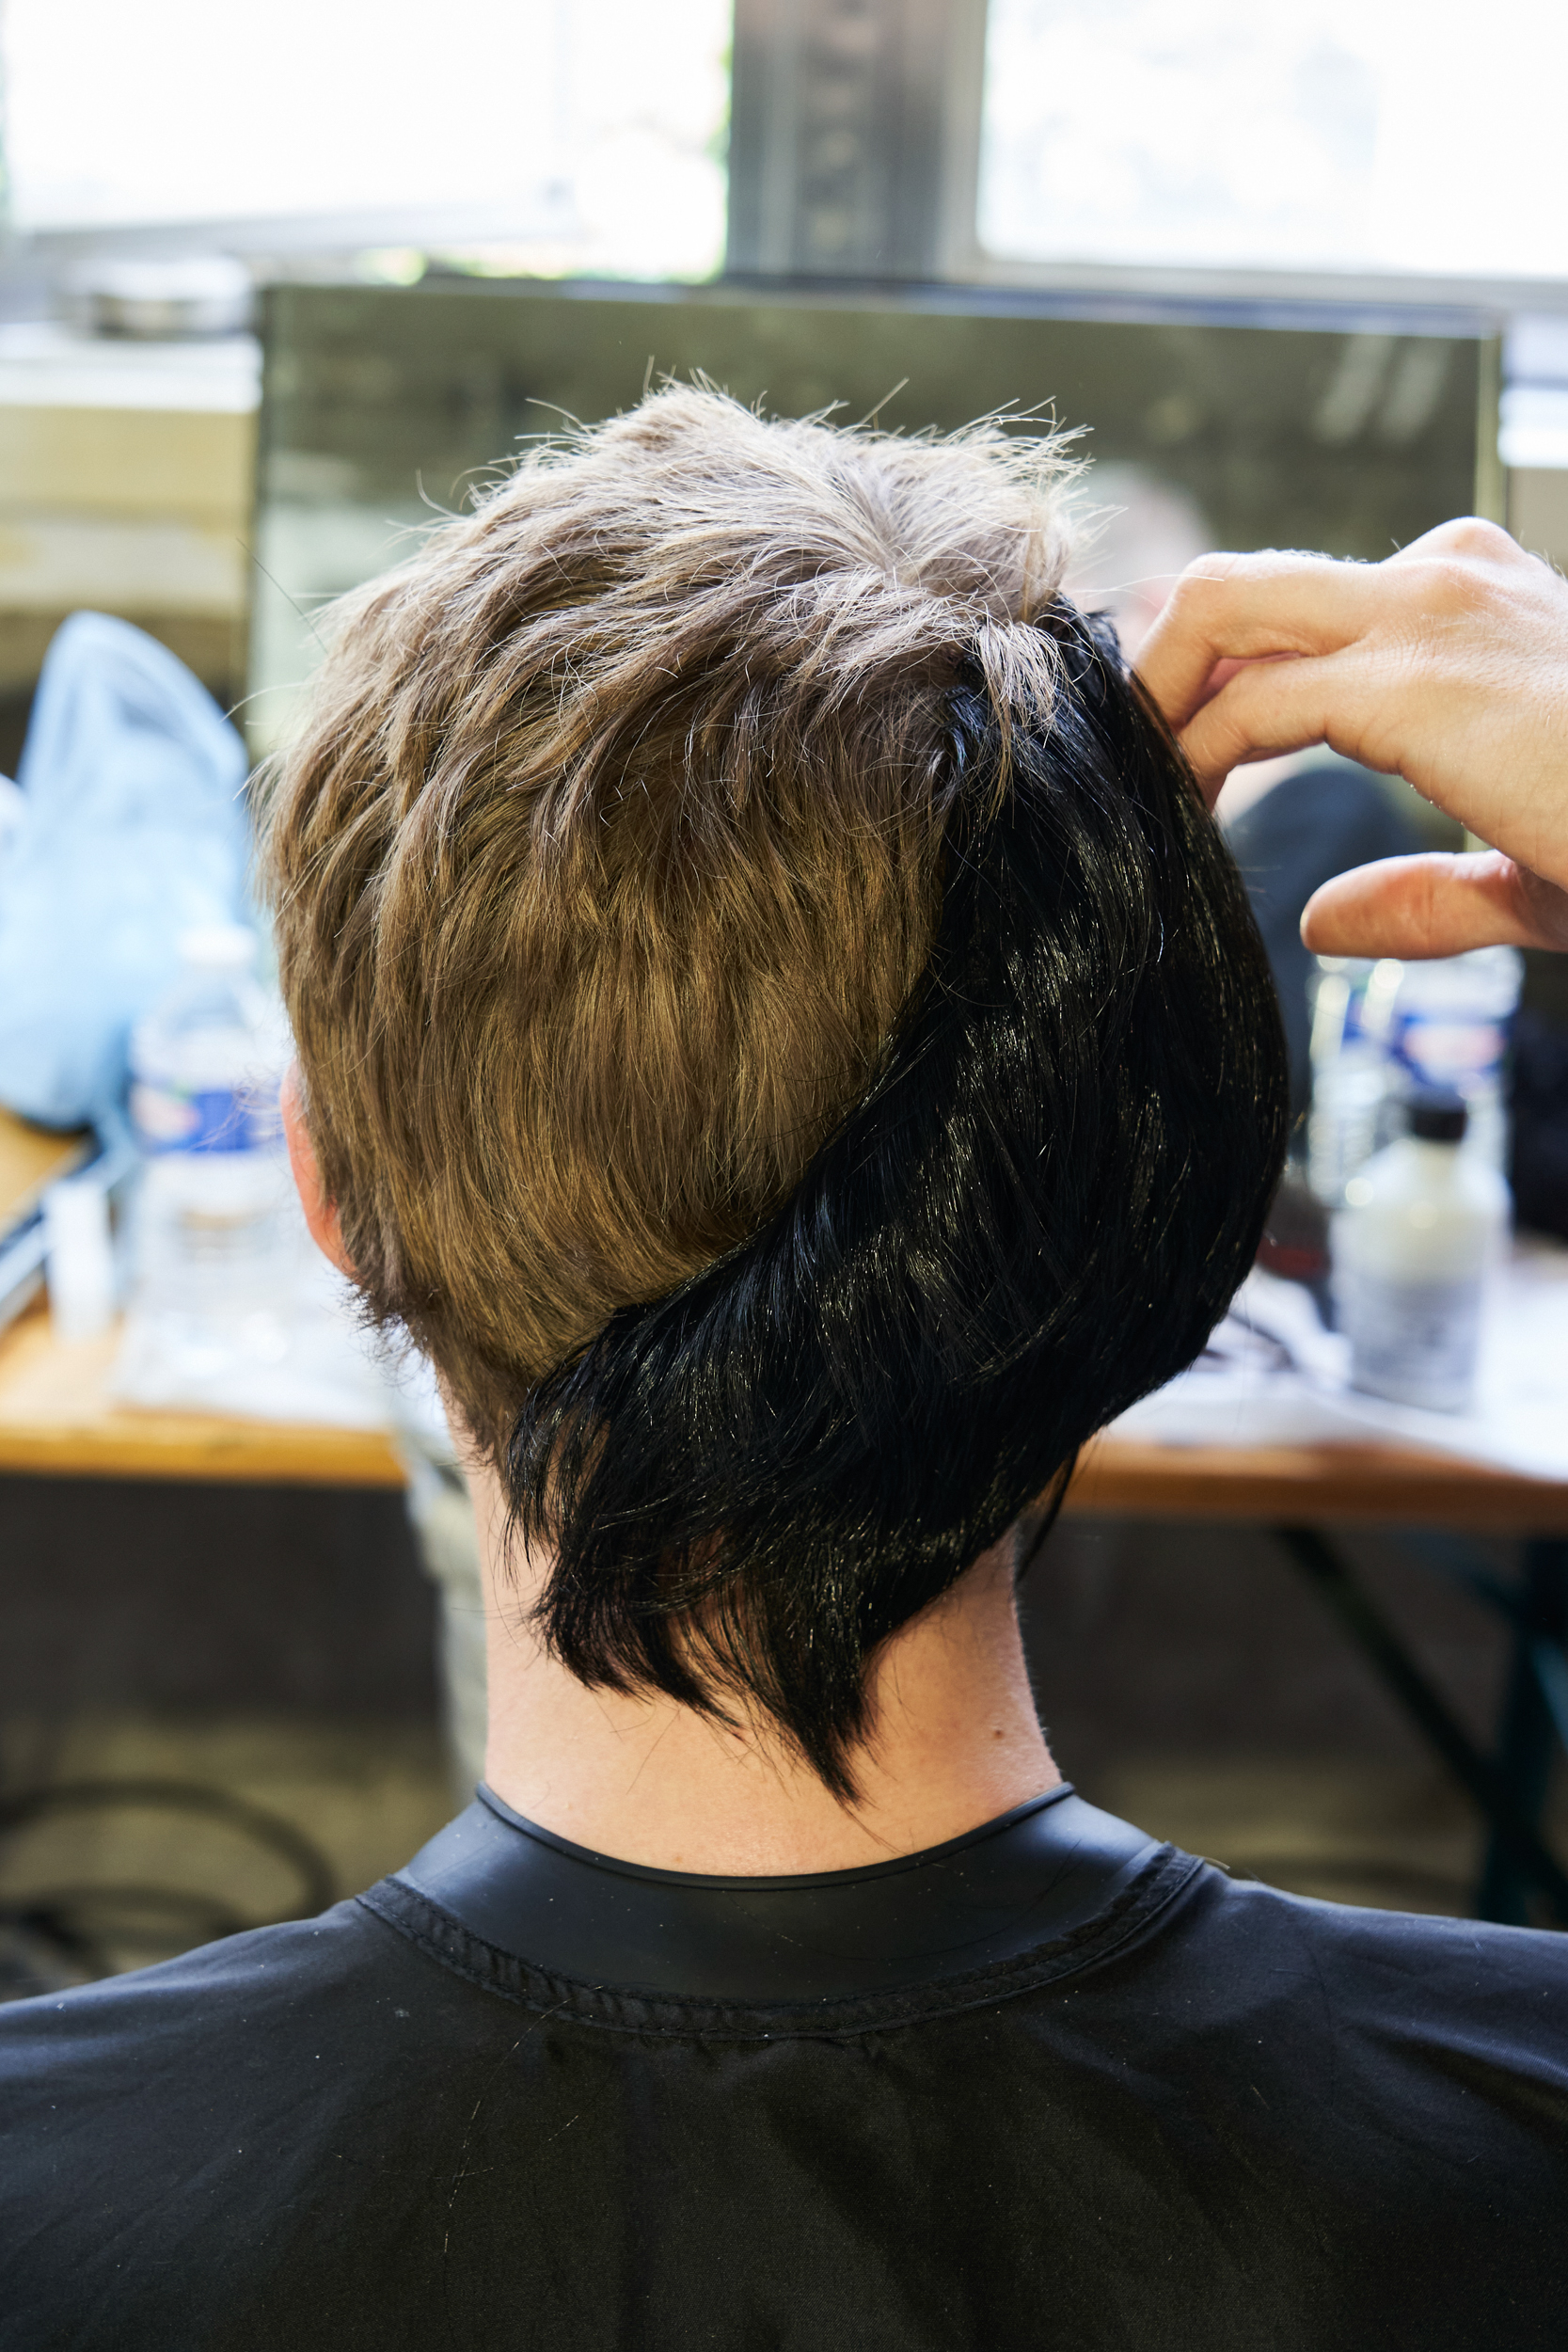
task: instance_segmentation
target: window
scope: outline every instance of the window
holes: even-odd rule
[[[709,276],[722,261],[729,0],[683,0],[666,10],[628,0],[5,0],[3,41],[12,225],[25,232],[213,223],[226,243],[286,249],[294,242],[433,246],[511,268],[682,278]]]
[[[1289,8],[1226,0],[990,0],[978,222],[980,246],[997,262],[1010,262],[1532,278],[1568,276],[1568,205],[1562,191],[1560,112],[1568,76],[1568,12],[1558,0],[1497,0],[1481,13],[1430,7],[1427,0],[1299,0]]]

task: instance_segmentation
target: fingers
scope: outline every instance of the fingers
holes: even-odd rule
[[[1369,756],[1367,722],[1375,709],[1368,666],[1354,649],[1315,659],[1283,659],[1249,663],[1236,670],[1180,734],[1180,744],[1211,806],[1227,776],[1240,766],[1327,742],[1338,752],[1373,767],[1383,764],[1377,755]]]
[[[1304,943],[1316,953],[1418,960],[1456,954],[1489,945],[1568,948],[1568,895],[1497,852],[1461,856],[1423,855],[1391,859],[1353,870],[1323,884],[1308,901],[1300,925]]]
[[[1335,651],[1365,632],[1380,608],[1378,571],[1374,567],[1303,554],[1267,551],[1251,555],[1219,554],[1200,558],[1184,572],[1139,651],[1136,668],[1172,728],[1180,733],[1214,690],[1214,672],[1220,662]]]

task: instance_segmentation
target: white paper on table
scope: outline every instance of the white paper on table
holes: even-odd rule
[[[1112,1423],[1115,1433],[1176,1447],[1205,1445],[1246,1447],[1338,1442],[1395,1442],[1423,1446],[1535,1477],[1568,1480],[1568,1248],[1533,1239],[1516,1244],[1488,1290],[1474,1406],[1461,1415],[1387,1403],[1349,1389],[1349,1343],[1323,1329],[1311,1295],[1299,1286],[1255,1268],[1211,1343],[1213,1352]]]
[[[358,1327],[347,1284],[336,1277],[288,1301],[286,1312],[253,1317],[230,1335],[193,1327],[188,1318],[141,1313],[133,1306],[108,1389],[116,1400],[145,1408],[212,1412],[233,1418],[359,1429],[386,1428],[392,1417],[386,1375],[377,1361],[375,1345]]]

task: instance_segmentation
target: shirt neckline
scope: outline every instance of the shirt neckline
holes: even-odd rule
[[[562,1856],[594,1868],[651,1884],[737,1893],[752,1897],[806,1889],[829,1889],[865,1884],[938,1863],[971,1849],[1076,1793],[1071,1783],[1063,1782],[944,1843],[880,1862],[835,1871],[807,1874],[727,1876],[676,1871],[635,1863],[579,1845],[519,1814],[483,1781],[476,1788],[476,1800],[506,1824]]]
[[[841,2000],[935,1984],[1093,1931],[1164,1849],[1141,1832],[1097,1810],[1065,1784],[955,1839],[921,1852],[847,1871],[782,1878],[726,1879],[656,1869],[600,1855],[528,1821],[486,1790],[388,1884],[419,1897],[503,1958],[546,1977],[652,1997],[756,2005]]]

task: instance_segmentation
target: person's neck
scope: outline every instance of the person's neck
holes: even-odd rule
[[[487,1592],[489,1719],[485,1778],[499,1798],[527,1819],[590,1850],[644,1866],[722,1876],[795,1875],[850,1868],[922,1851],[962,1835],[1060,1783],[1030,1695],[1019,1633],[1007,1541],[983,1557],[947,1596],[888,1643],[872,1668],[873,1736],[853,1760],[860,1796],[851,1807],[837,1799],[806,1765],[757,1729],[730,1730],[661,1695],[639,1696],[586,1688],[545,1650],[528,1620],[549,1564],[506,1539],[506,1512],[498,1477],[488,1469],[470,1470]]]

